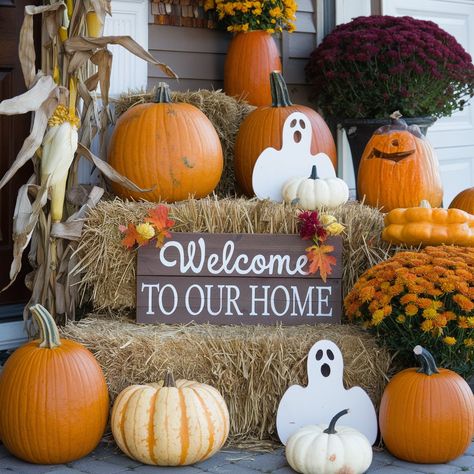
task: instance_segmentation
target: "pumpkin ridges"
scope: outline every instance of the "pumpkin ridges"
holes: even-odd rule
[[[456,195],[449,206],[449,208],[455,208],[460,209],[471,214],[474,214],[474,187],[471,187],[462,191]]]
[[[104,387],[78,383],[79,377],[69,378],[70,370],[78,353],[83,354],[91,365],[84,366],[91,372],[95,369],[93,356],[82,346],[71,341],[61,340],[61,346],[54,349],[38,348],[38,341],[27,344],[13,354],[6,366],[2,377],[1,404],[6,417],[2,414],[3,440],[7,448],[14,454],[23,459],[37,463],[55,463],[68,462],[83,456],[92,450],[99,441],[105,427],[105,416],[101,424],[100,414],[108,414],[108,401],[99,395],[106,389],[104,380]],[[93,400],[94,416],[91,416],[90,400]],[[91,429],[86,430],[83,425],[89,423]],[[6,394],[5,385],[9,389]],[[76,443],[71,442],[72,438]]]
[[[156,441],[154,427],[154,422],[156,406],[156,400],[158,396],[158,390],[152,396],[150,400],[150,411],[148,429],[148,449],[149,455],[153,463],[157,464],[158,460],[154,454],[153,446],[154,447]]]

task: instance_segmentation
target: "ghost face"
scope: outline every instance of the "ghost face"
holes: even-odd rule
[[[343,365],[343,360],[342,355],[337,345],[332,342],[327,340],[323,340],[318,342],[310,349],[307,362],[309,383],[314,382],[318,383],[323,382],[327,383],[331,382],[335,383],[340,382],[342,385]]]
[[[289,118],[285,121],[283,131],[283,146],[284,148],[291,144],[301,146],[309,156],[312,137],[312,127],[307,116],[299,112],[295,112],[289,116]]]

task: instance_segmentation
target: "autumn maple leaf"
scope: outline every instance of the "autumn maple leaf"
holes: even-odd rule
[[[326,282],[327,276],[332,273],[332,266],[336,264],[336,259],[333,255],[327,255],[334,250],[334,247],[330,245],[319,245],[321,246],[314,245],[306,249],[307,253],[307,257],[309,262],[309,273],[313,274],[319,271],[321,277],[324,282]]]
[[[169,230],[174,224],[175,222],[168,218],[169,210],[168,206],[159,205],[154,208],[149,210],[148,215],[145,219],[145,221],[151,223],[155,227],[156,233],[155,235],[156,239],[156,247],[162,247],[164,243],[164,239],[172,236]]]
[[[129,223],[127,227],[123,226],[124,225],[119,226],[119,230],[124,234],[124,238],[122,240],[122,244],[128,249],[133,248],[135,244],[144,245],[148,243],[148,239],[145,238],[137,232],[136,225]]]

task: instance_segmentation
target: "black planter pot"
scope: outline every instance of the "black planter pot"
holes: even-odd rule
[[[361,158],[364,150],[373,133],[380,127],[390,123],[390,119],[366,119],[361,118],[357,119],[342,119],[337,121],[344,129],[350,145],[355,178],[357,183],[358,170]],[[436,117],[421,117],[409,118],[401,117],[409,125],[418,125],[423,135],[426,135],[428,128],[436,122]]]

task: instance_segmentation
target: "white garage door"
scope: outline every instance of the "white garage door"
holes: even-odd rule
[[[440,163],[442,178],[445,192],[444,201],[445,206],[449,205],[453,197],[461,190],[474,185],[474,100],[471,100],[471,105],[461,112],[457,112],[450,117],[438,120],[436,124],[429,129],[428,138],[437,150]],[[474,0],[382,0],[382,13],[387,15],[402,16],[406,15],[425,20],[431,20],[455,37],[460,44],[474,57]]]

